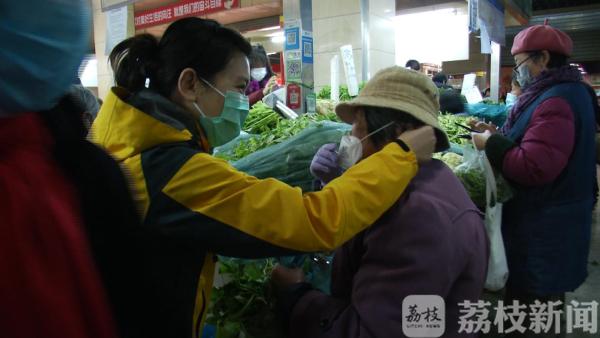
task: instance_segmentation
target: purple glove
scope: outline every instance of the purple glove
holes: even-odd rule
[[[312,175],[320,180],[325,185],[342,174],[342,170],[337,161],[337,144],[331,143],[322,146],[315,155],[310,166],[310,171]]]

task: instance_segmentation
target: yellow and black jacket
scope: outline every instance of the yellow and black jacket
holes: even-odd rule
[[[225,161],[213,157],[206,151],[199,127],[182,109],[163,97],[146,89],[133,95],[120,88],[113,88],[106,99],[92,129],[93,140],[106,149],[126,168],[133,186],[135,198],[143,216],[144,226],[130,254],[139,256],[139,265],[132,270],[141,275],[132,300],[138,303],[136,311],[122,311],[137,319],[116,318],[127,327],[126,337],[200,337],[215,268],[215,254],[240,257],[257,257],[274,256],[292,252],[311,252],[335,249],[376,221],[400,196],[417,171],[416,157],[394,143],[356,165],[319,192],[303,194],[301,190],[272,179],[261,180],[238,171]]]

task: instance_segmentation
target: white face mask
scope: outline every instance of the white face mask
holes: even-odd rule
[[[390,122],[382,127],[370,133],[361,139],[351,135],[346,135],[341,138],[340,144],[337,152],[338,156],[338,163],[343,170],[346,170],[352,166],[356,163],[362,158],[363,152],[362,141],[374,134],[394,124],[396,122]]]
[[[264,79],[267,74],[267,68],[265,67],[261,67],[263,68],[257,68],[251,69],[251,75],[252,79],[256,81],[260,81]]]

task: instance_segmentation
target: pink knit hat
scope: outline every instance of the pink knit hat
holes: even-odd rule
[[[567,34],[560,30],[552,27],[548,24],[548,20],[546,19],[543,25],[535,25],[523,30],[516,35],[511,51],[511,55],[527,52],[546,50],[568,56],[572,55],[573,43],[571,39]]]

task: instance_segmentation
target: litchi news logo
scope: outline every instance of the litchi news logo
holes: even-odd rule
[[[542,333],[571,333],[578,331],[592,335],[598,334],[598,301],[581,302],[573,300],[567,304],[560,301],[535,302],[528,305],[514,301],[510,304],[500,301],[495,305],[487,301],[480,301],[476,302],[466,301],[459,303],[458,332],[467,334],[496,332],[502,334],[530,331],[537,334]],[[446,305],[444,299],[436,295],[411,295],[404,299],[402,307],[403,312],[402,325],[404,334],[408,337],[414,338],[431,337],[439,337],[443,335],[446,329]]]

